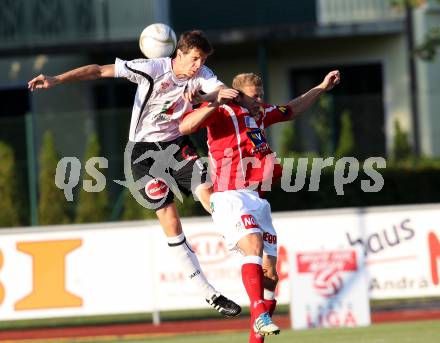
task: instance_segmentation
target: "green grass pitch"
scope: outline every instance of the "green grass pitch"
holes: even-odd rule
[[[440,343],[440,320],[435,321],[425,321],[379,324],[375,324],[369,327],[355,328],[331,329],[318,329],[299,331],[283,330],[280,335],[266,338],[266,343],[364,343]],[[195,334],[175,335],[153,336],[119,337],[114,339],[107,337],[101,340],[89,340],[62,341],[79,343],[92,342],[118,342],[143,343],[147,342],[168,343],[239,343],[248,341],[248,334],[243,332],[238,333],[228,332],[219,332],[207,334]]]

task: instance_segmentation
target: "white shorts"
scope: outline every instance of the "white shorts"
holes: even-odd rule
[[[277,235],[272,223],[271,210],[270,204],[264,199],[260,198],[257,192],[245,190],[229,190],[231,191],[217,192],[213,193],[210,198],[212,213],[212,217],[217,230],[222,234],[225,239],[228,250],[233,250],[237,249],[237,244],[240,239],[249,234],[258,232],[262,234],[264,245],[264,253],[273,256],[277,256]]]

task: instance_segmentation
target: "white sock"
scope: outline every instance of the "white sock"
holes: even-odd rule
[[[201,268],[197,257],[191,248],[186,240],[184,233],[174,237],[167,237],[169,247],[173,252],[177,258],[184,273],[200,290],[206,299],[211,299],[212,296],[217,293],[216,291],[206,278]]]
[[[275,298],[275,292],[271,291],[267,289],[264,289],[264,299],[267,300],[274,300]]]

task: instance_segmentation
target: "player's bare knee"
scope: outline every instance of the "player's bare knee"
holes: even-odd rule
[[[170,237],[179,235],[183,232],[180,220],[176,209],[174,204],[170,204],[156,211],[156,214],[164,231],[165,235]]]
[[[193,193],[196,197],[201,203],[204,208],[208,213],[212,212],[210,204],[210,197],[213,192],[212,184],[210,183],[205,182],[205,183],[198,185],[193,192]]]
[[[210,197],[213,192],[212,184],[210,183],[204,183],[197,186],[194,191],[195,194],[200,201],[207,200],[205,201],[209,201]]]
[[[251,233],[240,239],[239,243],[238,241],[238,246],[245,256],[262,256],[263,250],[263,241],[260,233]]]

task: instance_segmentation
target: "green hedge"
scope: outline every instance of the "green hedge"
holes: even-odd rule
[[[19,197],[20,193],[17,181],[17,171],[15,158],[13,149],[8,145],[0,141],[0,221],[0,227],[5,227],[20,226],[20,207],[21,203]]]
[[[440,168],[430,167],[409,169],[405,168],[397,168],[392,166],[385,169],[378,170],[384,179],[384,186],[379,192],[373,193],[366,193],[361,188],[361,180],[372,180],[362,171],[360,171],[357,179],[352,183],[344,186],[344,195],[337,195],[334,185],[334,177],[333,168],[327,168],[323,170],[320,183],[319,191],[316,192],[308,191],[309,177],[306,178],[306,182],[304,187],[301,191],[295,192],[286,192],[281,189],[280,185],[275,186],[272,191],[266,193],[265,196],[271,204],[273,211],[301,210],[346,207],[396,205],[409,204],[440,203]]]

